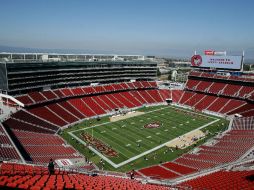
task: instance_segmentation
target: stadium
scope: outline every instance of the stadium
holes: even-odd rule
[[[0,127],[0,189],[107,189],[156,189],[160,190],[173,189],[254,189],[254,172],[253,168],[254,156],[254,78],[252,73],[242,72],[243,56],[229,56],[221,52],[205,51],[203,55],[194,55],[191,59],[192,69],[188,74],[188,78],[183,88],[175,87],[168,88],[157,81],[157,63],[141,55],[70,54],[42,53],[0,53],[1,122]],[[55,168],[52,174],[48,169],[49,159],[54,159]]]

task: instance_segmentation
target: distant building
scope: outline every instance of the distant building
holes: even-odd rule
[[[57,54],[35,53],[0,53],[0,90],[5,93],[12,95],[19,94],[23,94],[32,91],[36,91],[59,88],[77,86],[82,86],[89,85],[93,83],[111,83],[135,80],[154,80],[156,77],[157,63],[148,59],[141,55],[108,55],[74,54]]]

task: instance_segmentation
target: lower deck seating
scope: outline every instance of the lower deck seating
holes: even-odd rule
[[[63,120],[60,116],[56,115],[54,112],[50,111],[47,107],[43,106],[44,107],[40,107],[29,109],[29,113],[30,112],[35,115],[39,117],[45,119],[43,120],[49,121],[54,124],[59,126],[63,126],[68,124],[67,122]]]
[[[222,137],[216,138],[216,142],[209,146],[204,146],[204,145],[199,147],[199,151],[194,154],[185,154],[173,162],[178,163],[198,169],[204,169],[216,166],[221,164],[230,162],[235,161],[238,159],[251,148],[253,147],[254,141],[254,130],[231,130],[224,134]]]
[[[78,158],[82,158],[79,156],[78,152],[70,146],[65,143],[59,136],[51,134],[46,134],[31,132],[26,131],[12,130],[15,136],[28,154],[32,160],[33,162],[44,163],[48,163],[51,158],[55,160],[58,159]]]
[[[74,173],[67,174],[69,173],[61,171],[55,171],[55,175],[49,175],[45,168],[36,166],[15,164],[2,164],[0,170],[0,171],[4,170],[0,175],[0,188],[11,189],[9,188],[28,189],[34,190],[43,189],[82,189],[99,190],[103,189],[108,190],[113,190],[117,189],[121,190],[125,189],[126,190],[168,190],[170,187],[158,186],[160,185],[143,184],[138,181],[124,178],[108,176],[89,176],[84,174]]]
[[[250,180],[253,179],[254,174],[254,170],[246,171],[226,171],[222,170],[204,176],[198,177],[194,179],[179,184],[179,186],[185,187],[189,187],[192,189],[230,189],[228,190],[235,189],[253,189],[254,185],[254,180]]]
[[[165,167],[171,170],[181,174],[187,174],[192,173],[197,171],[198,170],[190,167],[184,166],[183,165],[172,162],[168,162],[163,164],[161,164]]]
[[[9,138],[2,125],[1,123],[0,125],[0,160],[4,160],[15,159],[19,160],[21,159],[12,143]]]
[[[58,127],[45,121],[41,119],[39,119],[39,118],[24,110],[21,110],[17,112],[12,115],[11,117],[14,118],[19,119],[17,120],[28,121],[30,123],[42,128],[49,129],[56,132],[58,129]]]
[[[34,165],[28,164],[8,163],[2,163],[0,166],[0,176],[5,175],[10,175],[8,176],[17,175],[45,175],[49,174],[48,169],[47,167],[43,166]],[[55,168],[55,173],[56,175],[61,173],[62,174],[68,174],[68,172],[66,171],[60,170],[59,168]]]
[[[169,179],[178,177],[180,176],[176,173],[172,171],[165,169],[165,168],[158,165],[159,166],[155,166],[146,168],[139,170],[139,173],[142,173],[144,175],[154,179]]]
[[[249,106],[243,106],[248,103],[244,102],[246,101],[234,99],[212,95],[195,92],[183,91],[181,97],[177,103],[193,107],[196,110],[202,111],[203,110],[220,113],[223,114],[228,114],[228,115],[232,114],[237,113],[241,114],[245,116],[248,116],[252,114],[252,112],[248,112],[244,113],[246,111],[252,111],[252,109],[254,113],[254,105],[250,104]]]
[[[55,133],[56,131],[49,130],[45,128],[42,128],[37,126],[24,121],[18,120],[14,118],[10,118],[8,119],[3,123],[4,125],[5,126],[12,129],[22,130],[35,132],[40,133]]]

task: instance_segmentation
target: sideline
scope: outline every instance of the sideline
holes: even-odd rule
[[[184,134],[169,141],[157,146],[142,153],[133,157],[129,158],[129,159],[122,162],[118,164],[116,164],[113,162],[108,158],[95,149],[91,146],[88,146],[88,148],[103,159],[107,162],[112,166],[115,168],[118,168],[141,157],[159,149],[165,146],[166,146],[166,144],[173,142],[176,140],[177,140],[185,135],[189,135],[188,134],[204,128],[215,123],[219,121],[220,119],[212,117],[213,118],[217,120],[215,120],[210,122],[198,128],[188,132]],[[87,144],[82,140],[72,133],[76,131],[71,131],[73,132],[68,132],[69,136],[70,135],[77,140],[82,144],[86,146]],[[96,125],[99,126],[106,124],[107,123],[103,123],[103,124]],[[95,126],[91,126],[93,127],[88,127],[90,128],[97,127]],[[151,110],[150,112],[146,112],[148,113],[152,112]],[[111,122],[106,122],[109,123],[113,123]],[[80,129],[83,130],[85,129]],[[80,130],[75,130],[78,131]],[[165,109],[164,107],[163,109]],[[160,110],[159,108],[158,110]],[[154,109],[153,111],[155,111]],[[88,129],[87,127],[86,129]]]

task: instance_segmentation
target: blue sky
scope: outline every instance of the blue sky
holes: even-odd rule
[[[93,50],[100,52],[147,54],[154,55],[180,55],[187,56],[196,49],[201,50],[207,49],[226,50],[234,52],[239,52],[244,49],[248,55],[254,53],[254,0],[134,0],[27,0],[1,0],[0,23],[0,45],[5,46],[11,46],[50,49],[77,49],[86,51]]]

